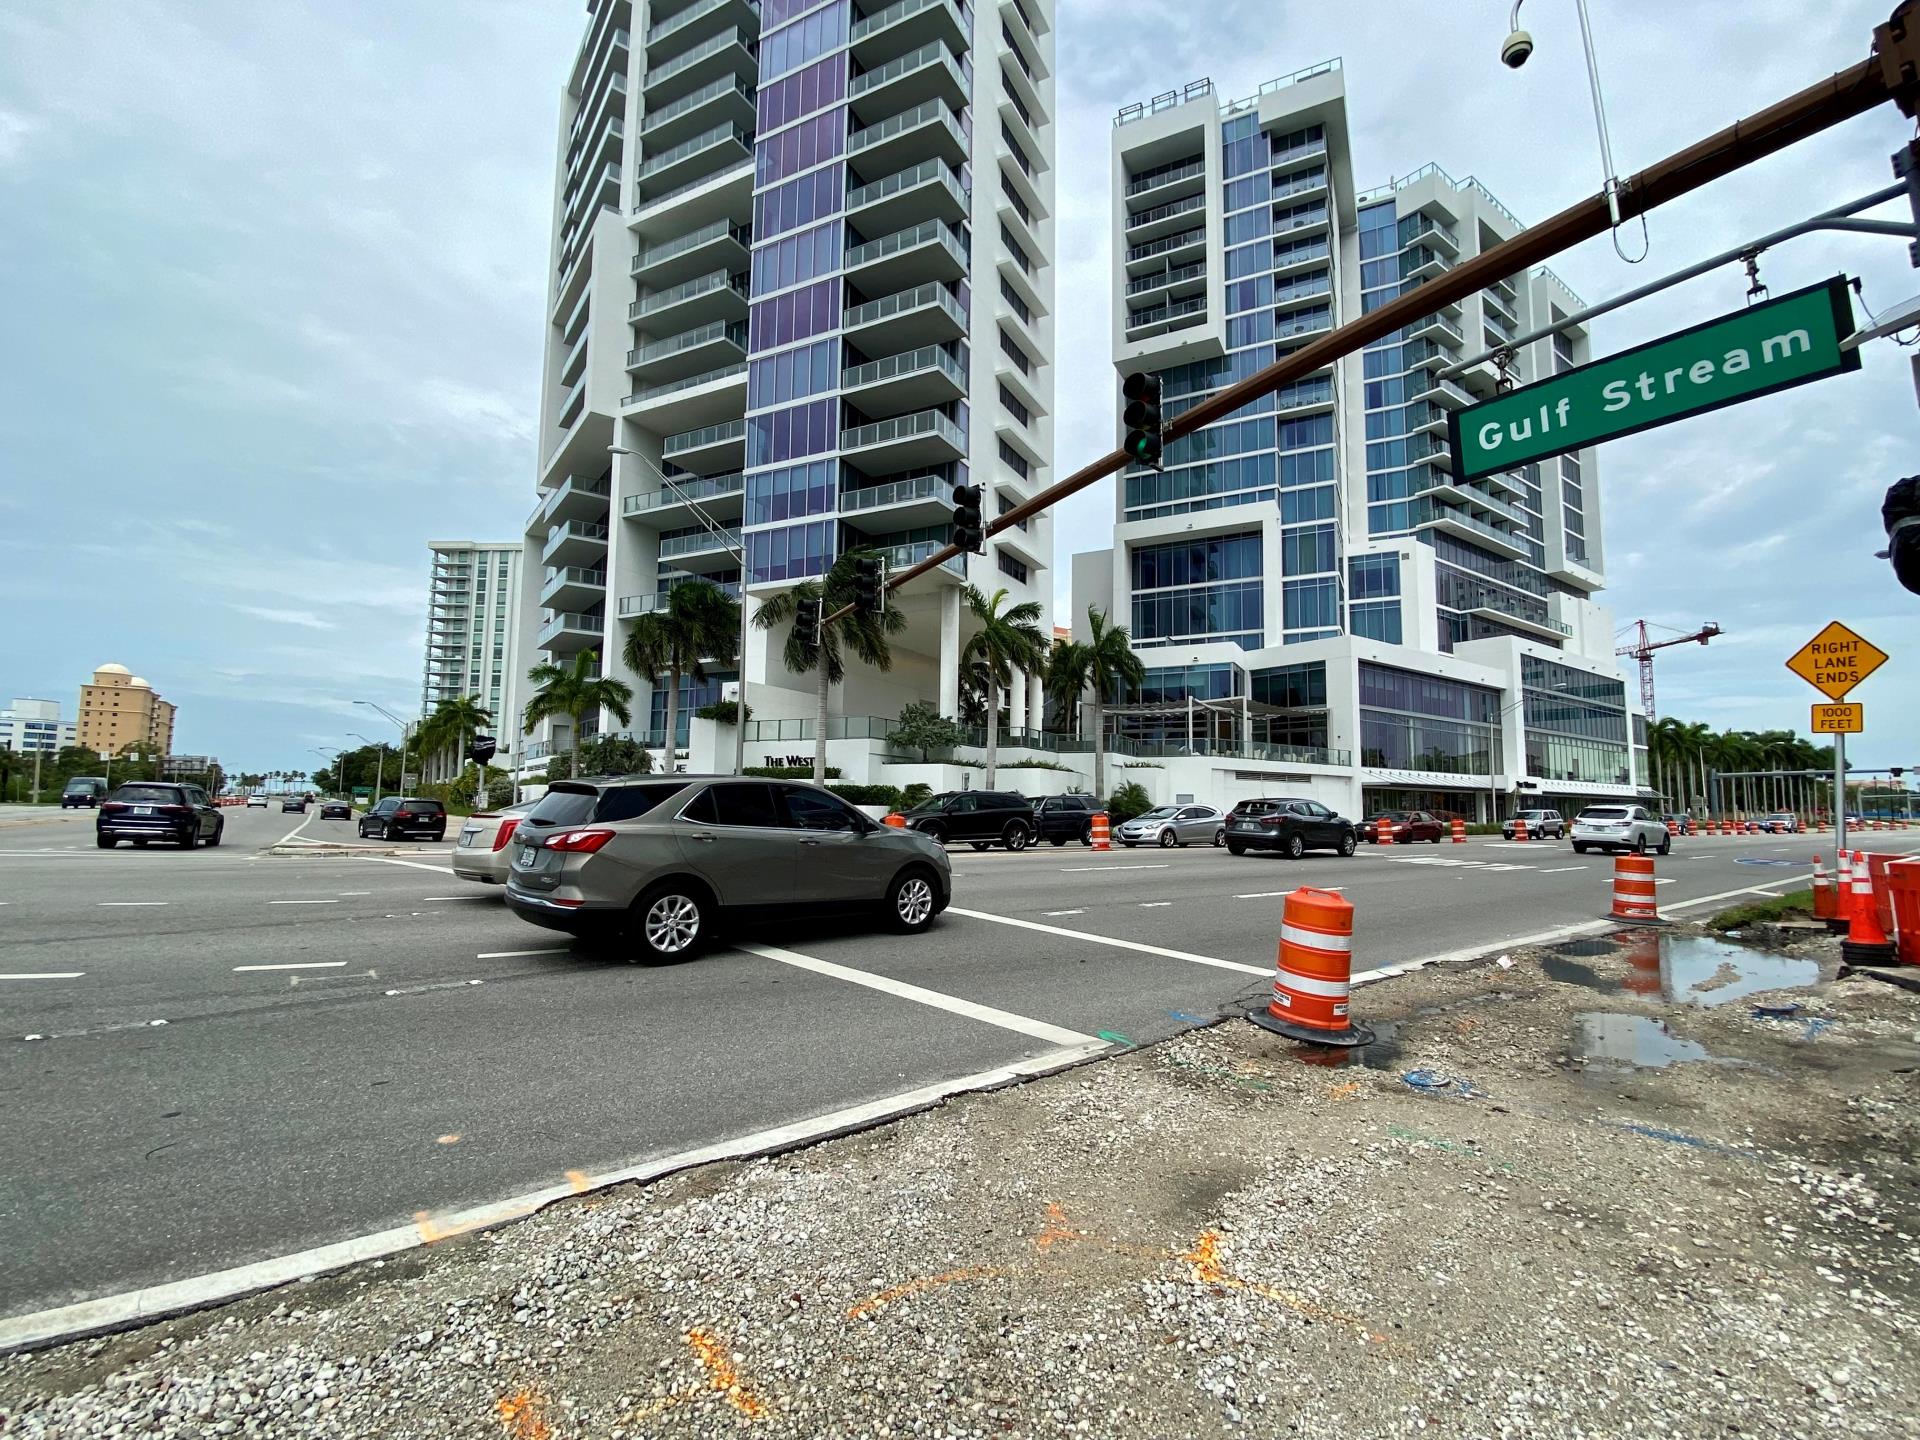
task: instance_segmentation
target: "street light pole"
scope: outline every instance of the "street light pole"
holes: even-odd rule
[[[382,791],[384,752],[385,742],[375,742],[357,732],[349,732],[351,737],[360,739],[369,745],[377,745],[378,749],[376,764],[376,785],[373,799],[376,806],[380,802]]]
[[[673,479],[638,452],[618,446],[608,446],[608,453],[638,460],[689,507],[705,527],[740,564],[741,578],[739,588],[740,631],[738,645],[734,738],[734,774],[744,774],[744,737],[747,714],[747,683],[746,679],[749,620],[746,585],[747,567],[744,549],[726,540],[724,527],[719,526],[699,503],[689,496]],[[675,736],[665,736],[667,756],[666,773],[674,773],[677,749]]]
[[[414,724],[402,720],[384,707],[372,701],[357,698],[353,703],[366,706],[375,710],[399,728],[402,734],[401,764],[396,785],[397,791],[403,791],[405,787],[406,766],[408,745]]]

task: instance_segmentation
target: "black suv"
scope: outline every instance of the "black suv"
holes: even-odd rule
[[[1090,846],[1092,842],[1092,816],[1102,808],[1093,795],[1080,793],[1070,793],[1039,798],[1033,802],[1033,818],[1038,838],[1060,847],[1070,840],[1078,840],[1082,845]]]
[[[1229,852],[1237,856],[1252,850],[1278,850],[1289,858],[1298,858],[1308,849],[1331,849],[1343,856],[1351,856],[1357,848],[1355,825],[1314,800],[1298,798],[1262,798],[1242,801],[1229,812],[1226,825],[1226,841]]]
[[[98,808],[96,823],[97,848],[110,849],[126,838],[138,849],[155,839],[190,849],[203,842],[210,847],[221,844],[225,820],[201,786],[153,782],[134,782],[121,785]]]
[[[426,798],[390,797],[384,799],[362,818],[359,824],[359,837],[393,841],[410,836],[427,838],[437,841],[444,839],[447,812],[440,801]]]
[[[1034,840],[1036,825],[1031,802],[1017,792],[971,790],[936,794],[906,814],[906,825],[943,844],[961,840],[984,852],[997,842],[1012,851],[1024,850]]]

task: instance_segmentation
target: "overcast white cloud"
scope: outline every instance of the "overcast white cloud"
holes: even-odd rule
[[[417,704],[427,538],[514,535],[530,504],[553,128],[558,89],[587,17],[573,0],[464,0],[459,6],[221,0],[68,0],[0,8],[0,277],[10,361],[0,372],[0,590],[16,619],[0,654],[0,693],[72,698],[86,671],[108,658],[126,662],[183,705],[180,745],[251,766],[283,766],[365,724],[364,697],[401,712]],[[1105,171],[1113,111],[1202,75],[1228,96],[1336,54],[1343,57],[1360,182],[1377,183],[1430,161],[1479,178],[1523,219],[1537,220],[1597,187],[1598,163],[1571,7],[1533,0],[1534,62],[1516,74],[1497,64],[1505,0],[1309,5],[1267,0],[1063,0],[1059,39],[1060,473],[1113,444]],[[1897,656],[1858,696],[1869,704],[1868,763],[1918,759],[1911,724],[1920,684],[1905,646],[1916,608],[1876,561],[1878,493],[1909,464],[1915,410],[1906,354],[1880,343],[1861,372],[1608,446],[1602,455],[1613,604],[1621,620],[1720,621],[1727,637],[1661,661],[1662,709],[1719,724],[1802,727],[1812,693],[1780,668],[1785,653],[1829,618],[1846,618]],[[1886,5],[1776,1],[1670,7],[1592,0],[1620,165],[1630,170],[1861,56]],[[1655,215],[1649,261],[1628,267],[1600,240],[1554,263],[1592,300],[1883,184],[1903,123],[1891,112],[1862,119]],[[1762,262],[1775,293],[1845,270],[1878,308],[1920,289],[1898,241],[1831,234],[1794,243]],[[1599,323],[1598,347],[1614,350],[1740,305],[1745,283],[1728,270]],[[1062,588],[1073,551],[1109,543],[1112,491],[1104,485],[1068,505],[1057,528]]]

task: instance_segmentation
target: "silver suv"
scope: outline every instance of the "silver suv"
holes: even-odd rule
[[[505,896],[511,909],[527,921],[578,936],[621,940],[636,958],[682,959],[702,948],[725,917],[858,910],[878,911],[898,932],[921,933],[950,902],[951,868],[943,848],[925,835],[875,823],[824,787],[719,776],[635,777],[555,782],[516,828]]]
[[[1664,856],[1671,850],[1671,836],[1665,823],[1642,807],[1622,804],[1586,807],[1574,820],[1571,831],[1573,851],[1584,854],[1589,848],[1644,853],[1651,849]]]

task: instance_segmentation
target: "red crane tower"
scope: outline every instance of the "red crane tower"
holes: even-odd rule
[[[1674,637],[1655,641],[1650,639],[1648,622],[1644,619],[1634,622],[1638,643],[1615,650],[1617,655],[1634,657],[1639,662],[1643,711],[1649,726],[1655,720],[1654,652],[1668,647],[1697,642],[1703,646],[1724,632],[1717,623],[1709,622],[1691,634],[1675,633]]]

